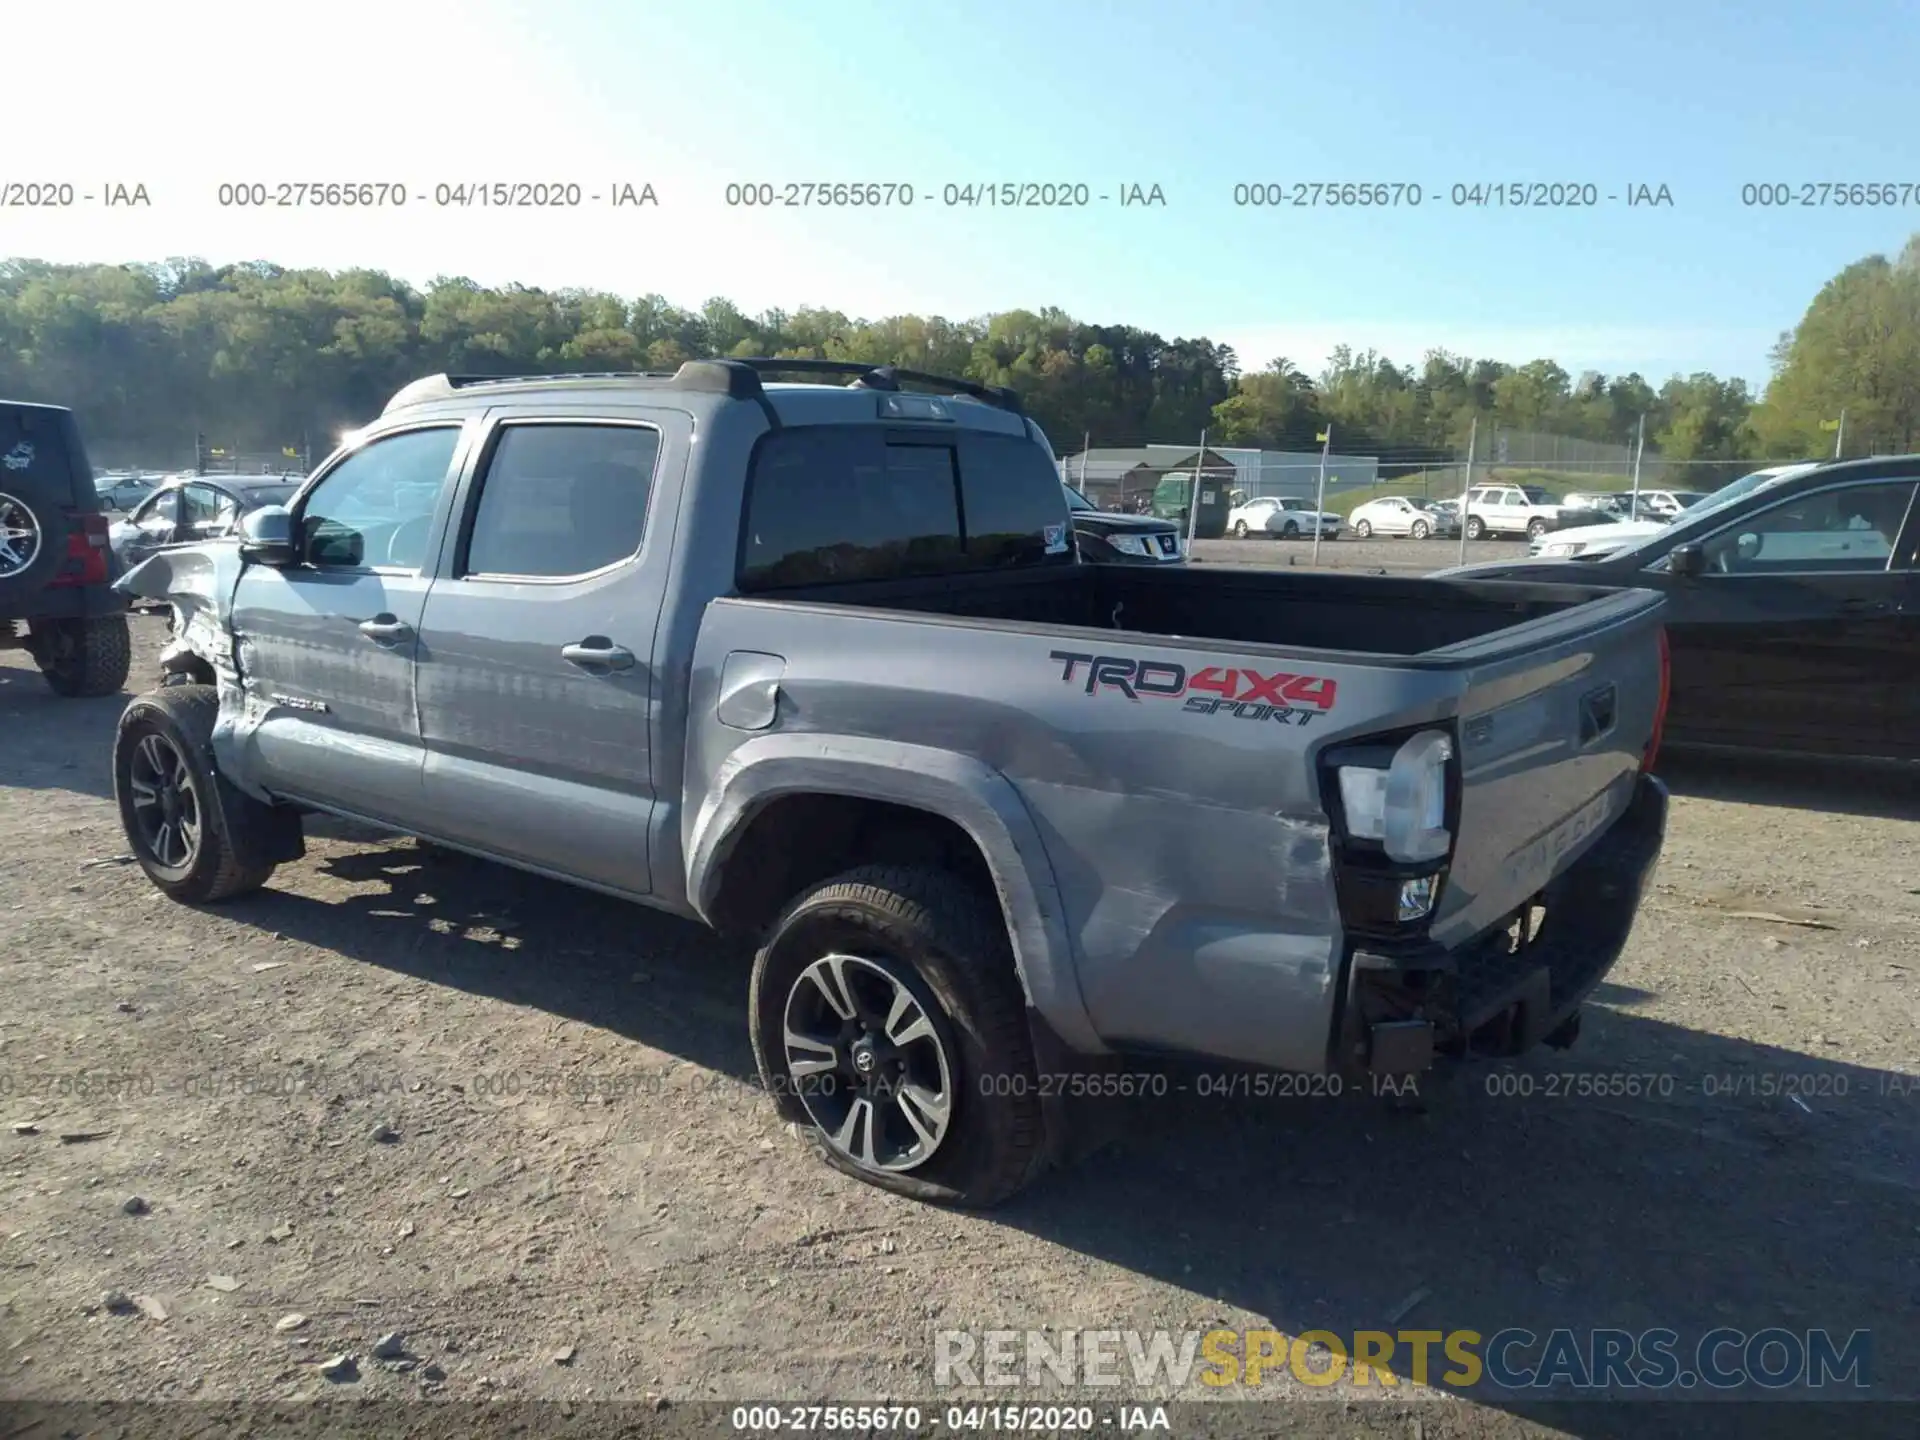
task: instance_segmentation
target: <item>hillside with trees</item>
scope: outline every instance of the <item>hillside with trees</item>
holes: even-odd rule
[[[1017,310],[962,321],[910,315],[867,320],[816,307],[748,315],[724,298],[687,310],[654,293],[633,299],[599,291],[485,287],[455,276],[418,288],[376,270],[293,270],[262,262],[216,267],[196,259],[129,265],[59,265],[22,258],[0,263],[0,395],[72,405],[101,452],[172,461],[191,453],[196,431],[238,449],[272,451],[310,439],[317,456],[338,430],[368,421],[396,389],[422,374],[671,369],[690,357],[757,355],[887,362],[1016,387],[1061,448],[1186,440],[1207,427],[1216,443],[1305,450],[1331,421],[1343,450],[1412,462],[1457,454],[1472,422],[1625,445],[1645,413],[1649,446],[1675,461],[1830,453],[1830,422],[1846,409],[1848,454],[1920,449],[1920,235],[1895,259],[1875,255],[1847,267],[1822,289],[1774,354],[1776,373],[1762,398],[1740,381],[1702,373],[1653,381],[1640,375],[1571,374],[1552,358],[1513,363],[1430,351],[1415,365],[1341,347],[1315,377],[1281,357],[1248,371],[1230,348],[1201,337],[1171,339],[1127,324],[1087,324],[1057,309]]]

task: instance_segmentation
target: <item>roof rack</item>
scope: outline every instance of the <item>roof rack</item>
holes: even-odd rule
[[[463,390],[492,385],[532,385],[555,381],[599,380],[603,381],[644,380],[675,389],[724,394],[737,399],[763,399],[762,373],[853,375],[850,387],[894,392],[901,390],[901,382],[933,387],[973,398],[1016,414],[1025,414],[1019,395],[1013,389],[885,365],[874,366],[859,362],[801,358],[754,357],[687,361],[676,371],[618,371],[509,375],[466,375],[436,374],[413,381],[394,394],[383,410],[383,414],[452,396]]]
[[[906,369],[890,365],[873,366],[863,362],[801,358],[749,357],[722,362],[749,367],[756,373],[780,373],[850,375],[856,377],[850,384],[855,387],[898,392],[903,382],[946,389],[1018,414],[1025,413],[1018,392],[1006,387],[985,385],[971,380]]]

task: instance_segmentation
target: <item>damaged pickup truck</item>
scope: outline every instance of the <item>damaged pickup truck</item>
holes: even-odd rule
[[[921,1199],[984,1205],[1013,1194],[1054,1152],[1065,1124],[1050,1077],[1085,1055],[1175,1054],[1312,1074],[1409,1076],[1449,1056],[1571,1043],[1585,998],[1620,954],[1663,841],[1667,792],[1651,774],[1668,684],[1659,597],[1644,590],[1081,562],[1050,446],[1011,392],[880,367],[784,361],[690,362],[673,375],[418,380],[282,507],[249,514],[239,540],[166,551],[123,578],[126,593],[170,601],[180,621],[166,684],[132,702],[114,745],[115,790],[131,847],[153,884],[188,904],[254,891],[303,852],[302,815],[331,812],[704,921],[755,942],[747,1020],[765,1088],[841,1170]]]

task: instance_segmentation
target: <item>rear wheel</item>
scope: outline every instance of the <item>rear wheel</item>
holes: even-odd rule
[[[1365,540],[1370,538],[1372,532],[1370,522],[1363,519],[1356,522],[1353,527],[1356,539]]]
[[[149,879],[170,898],[187,903],[215,902],[257,890],[266,884],[277,866],[236,846],[227,819],[241,807],[261,805],[222,780],[214,767],[210,738],[218,709],[217,693],[209,687],[188,685],[161,689],[136,698],[121,718],[113,753],[115,791],[129,848]]]
[[[130,633],[124,615],[31,622],[29,641],[31,652],[48,685],[58,695],[69,698],[92,698],[120,693],[127,679],[131,661]]]
[[[1469,540],[1479,541],[1485,538],[1486,532],[1486,527],[1483,520],[1477,516],[1470,516],[1466,523],[1466,535]]]
[[[1431,531],[1429,524],[1424,520],[1415,520],[1412,524],[1410,532],[1411,538],[1418,540],[1424,540],[1430,537]]]
[[[1247,522],[1243,519],[1235,522],[1233,529],[1233,534],[1236,539],[1244,540],[1248,538],[1249,528]]]
[[[784,1115],[806,1126],[829,1164],[858,1179],[922,1200],[981,1207],[997,1204],[1023,1187],[1039,1167],[1043,1134],[1035,1061],[1005,925],[996,904],[943,870],[877,865],[859,868],[811,888],[790,906],[755,959],[750,992],[751,1037],[762,1078]]]

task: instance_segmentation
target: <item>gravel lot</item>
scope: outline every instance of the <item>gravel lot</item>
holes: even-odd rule
[[[745,1034],[746,961],[689,924],[520,874],[323,824],[266,893],[204,912],[167,903],[126,863],[106,763],[120,701],[59,702],[15,653],[0,668],[0,1397],[261,1400],[331,1396],[632,1400],[933,1398],[932,1331],[1024,1327],[1360,1329],[1624,1326],[1870,1329],[1877,1390],[1920,1391],[1920,1069],[1914,1041],[1920,958],[1920,783],[1789,768],[1675,763],[1670,845],[1634,936],[1574,1050],[1529,1060],[1502,1089],[1480,1069],[1439,1086],[1417,1114],[1366,1100],[1104,1102],[1086,1115],[1089,1154],[988,1217],[927,1210],[833,1175],[777,1124],[756,1090]],[[1289,1406],[1286,1433],[1474,1435],[1653,1433],[1599,1405],[1546,1416],[1494,1399],[1442,1405],[1419,1431],[1337,1387],[1350,1403]],[[1351,564],[1391,564],[1414,543],[1337,541],[1321,550]],[[151,674],[162,626],[136,620],[136,684]],[[1594,1096],[1580,1077],[1631,1075],[1653,1094]],[[1208,542],[1206,563],[1231,562],[1279,547]],[[358,1356],[358,1379],[328,1381],[317,1363],[344,1351]],[[373,1358],[391,1331],[401,1358]]]

